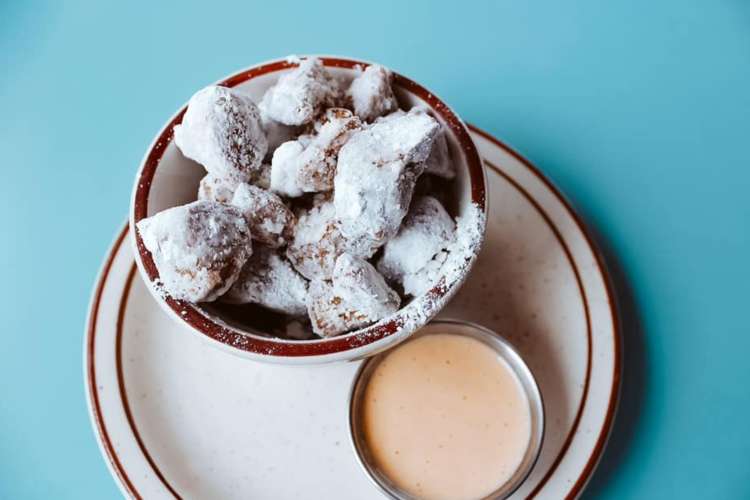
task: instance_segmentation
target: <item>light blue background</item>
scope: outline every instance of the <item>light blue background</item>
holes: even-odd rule
[[[613,267],[626,314],[626,372],[623,408],[602,466],[587,493],[588,498],[750,498],[750,363],[749,291],[750,226],[750,4],[742,1],[525,1],[486,3],[371,2],[287,3],[279,0],[212,7],[207,3],[116,2],[108,5],[79,2],[36,3],[7,0],[0,2],[0,235],[0,498],[112,498],[119,495],[99,453],[86,414],[81,362],[82,336],[90,290],[108,244],[125,219],[133,175],[148,143],[167,118],[198,88],[243,66],[292,53],[335,53],[379,61],[424,83],[451,104],[460,115],[515,146],[553,179],[593,225]]]

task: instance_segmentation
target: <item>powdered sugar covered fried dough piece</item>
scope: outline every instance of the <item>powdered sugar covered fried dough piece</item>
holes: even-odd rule
[[[304,151],[304,146],[299,140],[282,143],[275,151],[273,155],[270,179],[270,189],[274,192],[287,197],[300,197],[304,192],[298,182],[298,174],[300,162],[300,157]]]
[[[251,236],[244,217],[238,208],[212,201],[196,201],[187,205],[170,208],[138,222],[137,227],[145,246],[151,253],[165,290],[174,298],[193,302],[212,301],[221,295],[235,282],[244,264],[252,253]]]
[[[299,125],[311,122],[324,108],[334,105],[340,94],[338,83],[329,73],[318,58],[310,58],[302,61],[297,68],[281,76],[276,84],[266,92],[259,106],[264,114],[275,121],[288,125]]]
[[[324,337],[330,337],[367,326],[397,311],[400,304],[399,295],[388,287],[384,280],[370,264],[364,260],[344,253],[337,259],[332,281],[315,280],[310,284],[307,301],[308,312],[315,333]]]
[[[380,246],[397,232],[401,222],[408,209],[417,179],[424,169],[424,164],[440,125],[429,115],[419,112],[411,112],[379,120],[370,127],[354,134],[340,150],[334,183],[335,189],[334,202],[337,216],[341,223],[341,232],[354,243],[364,242],[368,245]]]
[[[437,284],[440,277],[444,272],[444,267],[450,256],[450,251],[446,250],[441,250],[419,270],[413,273],[405,274],[402,279],[402,286],[406,295],[418,296],[428,291]]]
[[[365,315],[347,306],[341,297],[336,295],[330,282],[323,280],[314,280],[309,284],[307,300],[307,309],[314,333],[322,337],[331,337],[339,335],[350,330],[357,329],[371,324],[370,319]]]
[[[445,129],[441,127],[441,129],[434,142],[430,153],[425,162],[425,172],[434,175],[447,179],[453,179],[456,175],[454,163],[451,160],[447,137]]]
[[[288,261],[272,249],[261,246],[257,246],[254,254],[243,267],[238,279],[221,300],[225,302],[236,304],[256,303],[280,313],[296,316],[301,316],[306,314],[307,281],[294,270]]]
[[[198,200],[205,200],[214,201],[222,203],[230,203],[231,200],[238,183],[234,180],[216,176],[208,173],[200,182],[198,192]]]
[[[437,199],[429,196],[415,198],[397,234],[385,245],[382,256],[377,265],[378,270],[390,280],[402,283],[406,294],[418,295],[429,289],[432,284],[431,278],[436,274],[447,255],[442,254],[449,246],[454,238],[456,227],[454,221]]]
[[[297,184],[304,192],[314,192],[327,191],[332,190],[338,154],[341,148],[356,130],[361,129],[362,125],[360,119],[348,110],[341,108],[331,108],[326,111],[325,117],[321,120],[317,134],[306,147],[299,157],[299,166],[297,172]]]
[[[328,279],[332,276],[336,258],[346,251],[347,243],[340,231],[339,224],[335,217],[335,210],[332,202],[323,202],[301,215],[295,227],[294,235],[287,248],[287,256],[298,272],[309,279]]]
[[[332,280],[334,293],[342,298],[352,308],[364,314],[372,321],[376,321],[397,311],[400,304],[400,296],[386,284],[385,280],[370,263],[363,259],[347,254],[342,254],[336,261]]]
[[[398,104],[391,88],[392,75],[390,71],[379,65],[370,65],[358,76],[352,82],[347,94],[351,99],[353,108],[356,114],[365,121],[371,121],[398,108]]]
[[[187,110],[180,125],[175,126],[174,133],[175,142],[184,155],[202,164],[208,172],[216,176],[241,181],[248,180],[259,166],[267,151],[268,143],[260,123],[259,111],[250,98],[244,94],[235,90],[218,86],[209,86],[199,91],[190,99]]]
[[[232,198],[231,203],[242,211],[251,229],[252,238],[270,247],[275,248],[282,246],[291,236],[295,220],[294,214],[290,211],[279,197],[272,193],[253,185],[243,183],[238,186]]]
[[[275,152],[272,160],[271,185],[272,190],[288,197],[299,197],[305,192],[330,191],[333,187],[337,157],[340,149],[353,132],[361,128],[361,121],[348,110],[341,108],[329,108],[322,120],[316,122],[317,135],[301,135],[296,141],[289,141],[281,145]]]

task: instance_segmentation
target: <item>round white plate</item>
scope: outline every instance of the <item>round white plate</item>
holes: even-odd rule
[[[152,299],[136,270],[126,228],[122,230],[106,259],[93,294],[85,343],[85,374],[91,418],[104,455],[124,494],[137,498],[340,498],[345,499],[382,498],[358,465],[347,434],[347,397],[358,362],[319,366],[287,366],[259,363],[235,357],[211,346],[170,319]],[[603,264],[583,225],[556,189],[526,160],[487,134],[471,126],[473,137],[487,165],[490,208],[485,245],[470,278],[440,316],[467,319],[497,331],[514,343],[535,374],[543,394],[547,421],[541,456],[531,475],[512,498],[561,498],[578,496],[592,474],[607,440],[617,404],[621,362],[621,342],[614,300]]]

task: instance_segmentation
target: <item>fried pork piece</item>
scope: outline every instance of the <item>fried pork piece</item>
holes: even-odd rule
[[[256,246],[254,254],[248,260],[241,272],[238,279],[221,299],[221,301],[234,304],[256,303],[277,312],[294,316],[302,316],[306,314],[307,281],[294,270],[288,261],[274,250],[264,246]]]
[[[278,122],[288,125],[300,125],[311,122],[323,109],[334,105],[340,94],[338,83],[329,73],[318,58],[310,58],[301,62],[298,67],[280,77],[277,83],[266,92],[259,106],[263,113],[268,117]]]
[[[287,248],[287,256],[297,271],[309,279],[331,279],[337,257],[347,250],[347,242],[340,232],[339,224],[335,217],[335,210],[332,202],[326,201],[314,207],[300,216],[294,230],[294,235]]]
[[[390,71],[379,65],[370,65],[358,76],[352,82],[348,92],[354,111],[359,117],[368,122],[397,109],[398,104],[391,88],[392,76]]]
[[[405,293],[415,296],[424,293],[432,287],[447,256],[447,248],[454,238],[456,227],[454,221],[437,199],[430,196],[415,198],[396,236],[386,243],[382,256],[377,265],[378,270],[388,279],[402,284]]]
[[[242,211],[251,230],[252,238],[263,244],[276,249],[284,244],[291,238],[296,218],[279,197],[272,193],[256,186],[244,183],[238,186],[234,193],[231,203]]]
[[[317,134],[300,136],[296,141],[290,141],[281,145],[274,154],[272,161],[271,182],[271,189],[288,197],[297,197],[306,192],[330,191],[333,187],[337,158],[340,149],[354,132],[362,127],[361,121],[348,110],[341,108],[329,108],[322,119],[315,123]]]
[[[164,288],[173,298],[194,302],[206,302],[213,301],[229,289],[236,280],[243,266],[252,254],[251,236],[245,219],[240,210],[232,206],[204,200],[168,209],[140,221],[136,225],[145,246],[151,253]]]
[[[210,174],[221,178],[232,179],[237,182],[249,180],[259,167],[268,147],[267,139],[261,127],[259,112],[255,105],[249,97],[235,90],[218,86],[209,86],[199,91],[190,99],[187,110],[180,125],[175,126],[174,133],[175,142],[184,155],[202,164]]]
[[[218,177],[208,173],[200,182],[198,192],[198,200],[204,200],[215,201],[221,203],[230,203],[238,184],[236,181],[222,177]]]
[[[310,284],[307,300],[308,311],[314,332],[323,337],[332,337],[348,331],[364,327],[396,312],[400,304],[400,298],[396,292],[389,288],[382,276],[365,260],[344,253],[337,259],[332,281],[316,280]]]
[[[454,165],[451,160],[445,128],[441,127],[441,129],[434,141],[431,151],[425,162],[425,172],[429,174],[435,175],[449,180],[454,178],[456,174]]]
[[[334,183],[334,203],[337,217],[340,221],[342,234],[357,247],[368,247],[378,248],[396,233],[408,209],[417,179],[425,169],[424,161],[428,156],[440,125],[426,113],[416,111],[407,113],[396,113],[380,119],[371,126],[354,134],[340,150]]]

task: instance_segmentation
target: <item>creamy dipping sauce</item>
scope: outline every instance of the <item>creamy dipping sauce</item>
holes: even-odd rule
[[[479,340],[456,334],[437,333],[418,337],[393,350],[377,365],[365,389],[363,404],[363,431],[367,447],[376,465],[398,488],[415,497],[434,499],[476,499],[489,495],[510,479],[522,462],[531,438],[531,417],[529,401],[517,376],[496,351]]]

